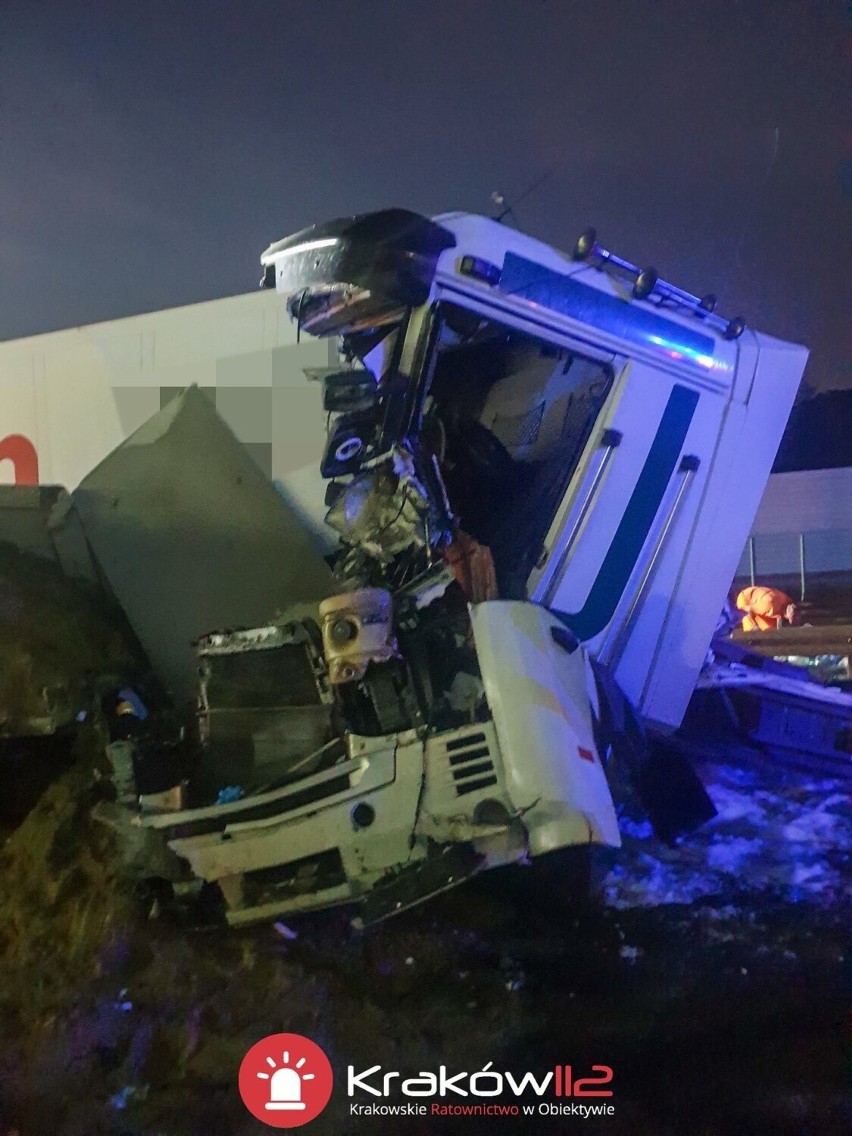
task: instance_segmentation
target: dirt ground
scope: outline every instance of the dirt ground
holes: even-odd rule
[[[770,765],[704,767],[702,774],[721,814],[684,847],[664,850],[640,826],[627,824],[626,848],[604,867],[594,902],[575,905],[528,870],[492,874],[366,933],[352,931],[345,910],[287,922],[298,937],[290,939],[268,925],[245,931],[193,931],[141,916],[122,882],[110,833],[90,819],[91,760],[102,740],[91,732],[81,739],[77,763],[52,786],[0,851],[0,1134],[25,1136],[247,1136],[271,1130],[248,1115],[237,1093],[237,1069],[248,1047],[271,1032],[296,1032],[313,1038],[330,1057],[337,1084],[328,1109],[305,1129],[315,1135],[604,1131],[612,1136],[828,1136],[849,1131],[852,1112],[845,1090],[844,1021],[849,979],[843,882],[848,866],[848,800],[842,785],[787,776]],[[559,1062],[585,1070],[602,1063],[613,1068],[614,1115],[595,1118],[353,1118],[345,1093],[346,1067],[384,1066],[414,1077],[420,1069],[480,1070],[490,1061],[495,1069],[545,1072]]]

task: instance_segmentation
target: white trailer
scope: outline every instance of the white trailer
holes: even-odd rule
[[[305,381],[304,368],[324,367],[337,357],[336,344],[303,337],[297,344],[297,331],[282,297],[261,291],[85,326],[61,330],[0,343],[0,485],[59,485],[71,490],[120,443],[192,384],[202,391],[263,472],[272,482],[299,481],[298,469],[314,464],[314,454],[323,445],[324,428],[319,387]]]

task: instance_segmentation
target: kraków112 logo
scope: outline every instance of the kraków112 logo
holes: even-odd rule
[[[255,1118],[273,1128],[295,1128],[313,1121],[327,1106],[333,1088],[333,1073],[327,1056],[316,1043],[299,1034],[281,1033],[267,1036],[249,1049],[240,1065],[238,1085],[243,1103]]]

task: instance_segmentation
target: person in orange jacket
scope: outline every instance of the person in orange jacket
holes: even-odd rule
[[[774,630],[786,624],[794,626],[799,623],[798,607],[786,594],[777,589],[763,586],[752,586],[742,590],[736,597],[736,608],[743,612],[742,627],[743,631],[766,630]]]

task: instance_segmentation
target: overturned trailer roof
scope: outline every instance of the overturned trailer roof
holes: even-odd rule
[[[102,570],[159,675],[178,702],[195,696],[197,685],[192,641],[212,629],[264,623],[273,611],[298,603],[318,601],[333,592],[331,572],[298,517],[263,474],[198,387],[191,387],[122,443],[85,478],[71,497]]]

